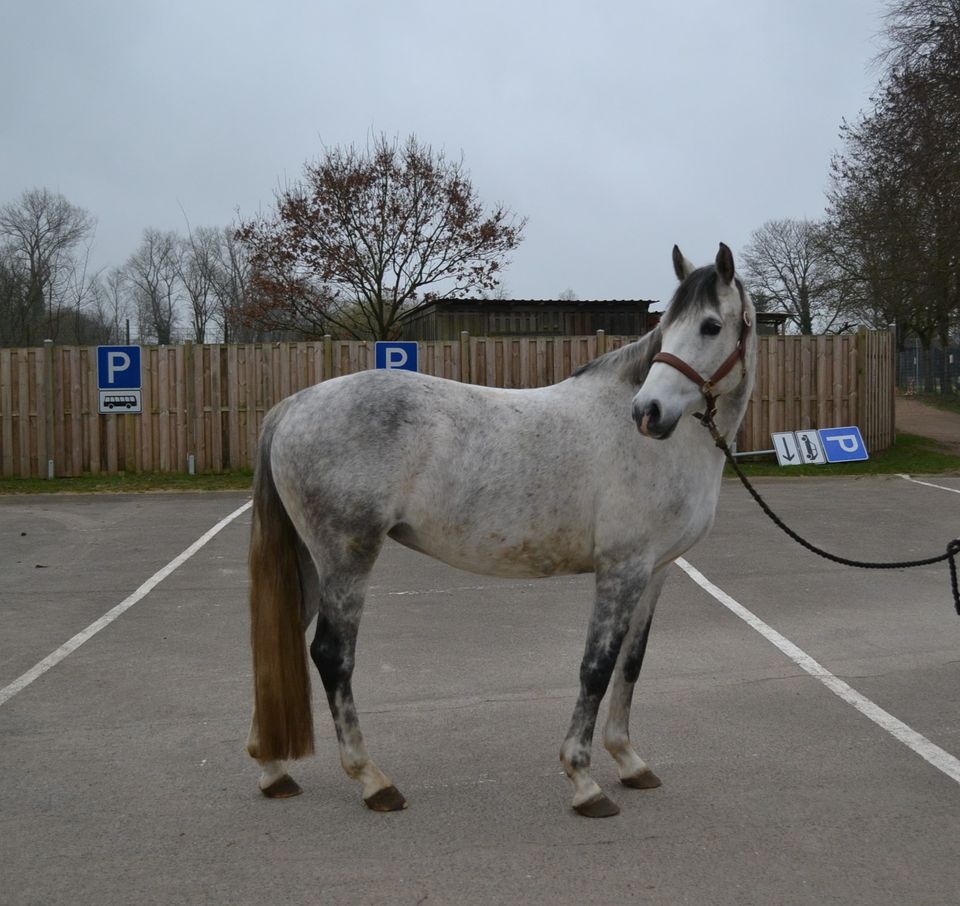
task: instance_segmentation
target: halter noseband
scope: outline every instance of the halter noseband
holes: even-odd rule
[[[685,361],[670,353],[660,352],[653,357],[652,363],[662,362],[675,368],[697,385],[706,403],[707,409],[704,414],[694,413],[709,427],[716,412],[717,395],[714,391],[715,385],[725,377],[740,360],[744,373],[746,369],[744,354],[746,337],[753,324],[747,314],[745,302],[741,296],[742,303],[740,335],[735,349],[719,367],[710,378],[705,378]]]

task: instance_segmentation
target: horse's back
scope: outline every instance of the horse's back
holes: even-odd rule
[[[584,473],[591,460],[591,432],[573,430],[575,403],[557,389],[514,391],[468,385],[414,373],[382,371],[364,372],[319,384],[290,398],[275,431],[271,459],[279,490],[299,527],[323,525],[334,519],[347,526],[361,523],[453,565],[483,573],[507,575],[544,575],[592,569],[594,492]]]

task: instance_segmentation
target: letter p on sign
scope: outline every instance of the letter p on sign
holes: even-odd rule
[[[125,390],[140,389],[142,385],[141,368],[141,350],[139,346],[99,346],[97,350],[98,376],[98,388],[102,390]]]
[[[126,352],[118,351],[109,351],[107,354],[107,383],[112,386],[116,386],[116,373],[126,371],[130,366],[131,362],[130,357]]]
[[[377,369],[418,371],[418,343],[411,341],[377,341],[375,345],[375,365]]]
[[[390,369],[399,368],[403,368],[406,364],[409,357],[407,352],[403,349],[394,347],[386,349],[386,368]]]

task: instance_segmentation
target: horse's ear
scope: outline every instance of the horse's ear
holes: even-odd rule
[[[695,270],[694,266],[682,253],[678,246],[674,245],[672,253],[672,258],[675,272],[677,277],[681,282]]]
[[[735,269],[733,256],[729,247],[721,241],[715,263],[717,271],[726,284],[733,284]]]

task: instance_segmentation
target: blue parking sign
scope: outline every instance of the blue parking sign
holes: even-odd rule
[[[858,427],[854,426],[819,429],[819,434],[828,463],[860,461],[869,459],[868,452]]]
[[[375,368],[380,369],[418,371],[418,344],[414,341],[376,341],[375,346]]]
[[[139,346],[97,346],[98,388],[102,390],[126,390],[142,388],[141,365],[141,350]]]

